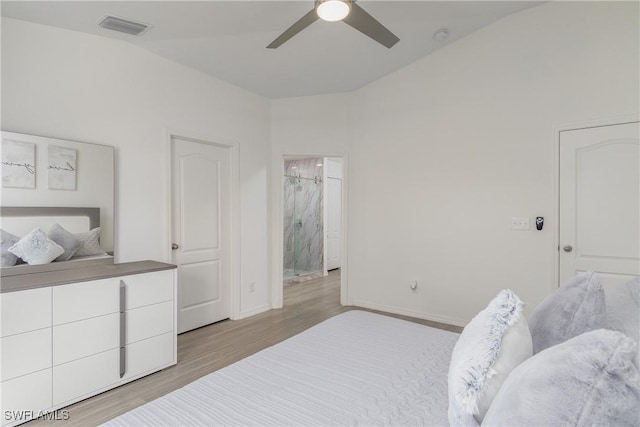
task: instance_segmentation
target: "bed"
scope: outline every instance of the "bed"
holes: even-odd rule
[[[397,425],[410,426],[447,424],[447,373],[451,353],[459,334],[364,311],[354,310],[336,316],[285,341],[202,378],[182,388],[109,421],[106,426],[180,425],[187,426],[241,425],[252,426],[297,425],[311,426],[376,425]]]
[[[6,207],[2,206],[0,210],[0,226],[2,230],[18,237],[24,236],[37,227],[47,233],[53,225],[57,224],[72,233],[82,233],[101,227],[101,209],[92,207]],[[0,268],[2,277],[31,273],[50,271],[73,268],[88,267],[113,263],[113,256],[105,253],[85,256],[75,256],[69,260],[62,262],[53,262],[42,265],[35,265],[19,264]],[[101,239],[101,243],[105,241],[112,241],[111,237],[102,235],[107,239]],[[103,245],[107,251],[111,251],[112,247]]]
[[[638,350],[640,307],[640,279],[636,278],[617,288],[608,305],[600,279],[593,271],[577,275],[545,298],[526,321],[523,301],[510,289],[503,290],[458,334],[382,315],[356,310],[340,314],[297,335],[109,421],[104,426],[346,426],[360,425],[429,426],[433,425],[492,426],[532,425],[563,426],[603,425],[640,426],[640,354]]]

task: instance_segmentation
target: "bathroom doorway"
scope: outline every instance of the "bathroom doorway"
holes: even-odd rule
[[[338,158],[317,157],[285,156],[283,170],[283,284],[301,283],[327,275],[328,268],[335,269],[340,267],[341,218],[342,176],[342,159]]]

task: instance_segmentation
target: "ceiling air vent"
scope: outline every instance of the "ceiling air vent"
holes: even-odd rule
[[[99,26],[103,28],[116,31],[133,35],[139,35],[151,27],[149,25],[137,22],[112,16],[107,16],[99,22]]]

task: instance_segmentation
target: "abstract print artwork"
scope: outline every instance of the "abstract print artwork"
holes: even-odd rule
[[[6,139],[2,141],[2,152],[1,156],[2,168],[2,186],[12,188],[35,188],[36,181],[35,158],[35,144],[25,142],[8,140]]]
[[[59,146],[49,145],[48,150],[48,188],[55,190],[76,190],[76,172],[77,150]]]

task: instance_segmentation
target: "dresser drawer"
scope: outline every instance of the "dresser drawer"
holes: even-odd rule
[[[47,328],[21,334],[0,338],[1,357],[0,381],[4,381],[51,367],[51,328]]]
[[[174,327],[174,304],[172,300],[166,302],[142,307],[127,311],[126,316],[127,329],[126,336],[126,340],[127,344],[132,343],[161,334],[173,331]]]
[[[75,360],[84,357],[119,347],[120,317],[119,312],[107,315],[98,317],[56,326],[53,327],[53,364],[54,366]]]
[[[36,330],[51,326],[51,312],[52,308],[51,295],[51,287],[4,293],[0,294],[0,311],[1,315],[0,330],[0,337]]]
[[[127,346],[127,367],[124,379],[129,378],[154,371],[173,363],[175,333],[171,332],[158,336],[137,342]]]
[[[114,313],[119,311],[119,281],[116,279],[104,279],[67,285],[57,286],[53,288],[53,324],[57,325],[104,315]]]
[[[72,401],[85,396],[87,397],[97,391],[105,388],[119,381],[120,381],[119,370],[119,349],[111,350],[80,359],[68,363],[53,367],[53,404],[57,405]]]
[[[167,270],[143,274],[125,276],[120,278],[126,285],[126,310],[167,301],[174,299],[174,270]]]
[[[1,394],[2,425],[26,421],[30,418],[28,411],[33,411],[33,415],[37,416],[40,411],[50,408],[52,405],[52,374],[51,369],[48,369],[0,383]]]

